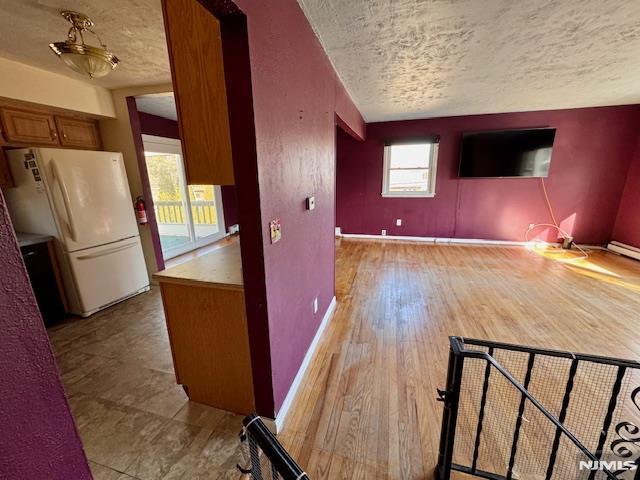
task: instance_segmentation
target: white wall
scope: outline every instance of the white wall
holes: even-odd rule
[[[0,96],[40,104],[109,117],[115,117],[116,115],[111,92],[104,88],[81,80],[54,73],[4,58],[0,58]]]

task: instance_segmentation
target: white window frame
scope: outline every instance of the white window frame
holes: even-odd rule
[[[191,208],[187,208],[185,213],[188,218],[188,225],[190,236],[193,240],[186,244],[162,252],[163,260],[169,260],[178,256],[195,250],[202,247],[213,243],[227,236],[224,218],[224,209],[222,198],[221,187],[218,185],[214,185],[215,202],[217,210],[217,214],[219,230],[218,233],[198,239],[195,236],[195,225],[192,217]],[[181,168],[179,172],[181,183],[185,187],[183,192],[184,198],[189,198],[184,161],[184,156],[182,149],[181,141],[178,139],[142,134],[144,151],[179,155],[181,159]]]
[[[389,144],[384,146],[383,174],[382,193],[382,197],[395,198],[433,198],[436,194],[436,185],[438,156],[439,142],[435,141],[426,141],[422,142],[398,142]],[[398,145],[405,145],[410,144],[431,144],[431,154],[429,160],[429,167],[428,190],[423,192],[389,192],[389,178],[391,154],[391,147]],[[416,170],[423,170],[423,168],[416,168]]]

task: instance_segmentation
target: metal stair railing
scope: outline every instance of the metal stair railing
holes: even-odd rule
[[[244,418],[243,423],[244,427],[240,434],[241,441],[248,444],[250,466],[245,468],[238,466],[239,470],[253,480],[309,480],[308,476],[292,458],[264,423],[259,416],[253,414]]]
[[[438,390],[439,400],[445,402],[436,475],[436,480],[449,480],[452,471],[459,471],[471,476],[495,480],[527,479],[536,480],[622,480],[640,480],[640,467],[640,362],[457,337],[450,337],[450,351],[446,390]],[[540,391],[537,399],[532,390]]]

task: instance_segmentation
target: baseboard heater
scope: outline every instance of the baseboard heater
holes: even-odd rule
[[[607,248],[612,251],[635,259],[640,260],[640,248],[639,248],[616,241],[613,241],[608,244]]]

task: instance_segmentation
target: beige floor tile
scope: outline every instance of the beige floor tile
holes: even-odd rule
[[[168,421],[153,440],[144,448],[130,465],[125,469],[127,473],[143,480],[160,480],[169,475],[179,478],[189,478],[189,473],[194,467],[209,439],[212,434],[211,430],[175,421]]]
[[[119,362],[114,360],[106,360],[102,366],[87,376],[68,386],[67,391],[71,394],[80,393],[107,400],[169,418],[173,417],[184,405],[187,401],[187,397],[181,386],[176,384],[175,375],[141,367],[132,364]]]
[[[205,405],[194,402],[188,401],[182,408],[172,419],[200,427],[208,428],[213,430],[221,423],[226,421],[231,417],[238,418],[237,416],[229,412]],[[239,423],[239,428],[242,426]]]
[[[55,357],[64,385],[68,387],[85,377],[94,373],[102,368],[104,368],[109,361],[108,359],[72,349],[70,349]]]
[[[241,416],[229,416],[223,420],[211,434],[202,450],[197,457],[193,459],[192,466],[188,468],[188,477],[183,476],[181,468],[175,468],[166,474],[161,480],[175,480],[186,478],[192,480],[239,479],[239,474],[236,464],[247,465],[246,445],[241,444],[239,440],[239,432],[241,428]]]
[[[78,394],[70,397],[69,401],[88,459],[101,465],[123,472],[126,467],[131,464],[144,449],[156,436],[168,420],[159,416],[104,400]]]
[[[101,465],[94,462],[89,461],[89,463],[94,480],[139,480],[130,476],[107,467]]]

